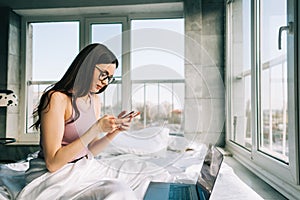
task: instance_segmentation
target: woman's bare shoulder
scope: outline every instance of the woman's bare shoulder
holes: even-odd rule
[[[61,104],[61,106],[66,105],[66,103],[70,101],[70,99],[67,95],[67,94],[64,93],[59,91],[50,91],[48,94],[49,99],[50,97],[50,104]]]
[[[65,93],[58,91],[50,91],[48,94],[49,98],[51,95],[51,99],[52,97],[56,99],[65,100],[69,98]]]

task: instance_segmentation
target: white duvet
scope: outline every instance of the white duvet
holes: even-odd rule
[[[101,160],[84,158],[73,164],[68,164],[61,169],[54,173],[47,172],[30,182],[19,194],[17,198],[26,200],[31,199],[39,200],[52,199],[88,199],[92,200],[109,199],[142,199],[150,181],[157,179],[164,181],[168,181],[170,177],[169,173],[164,169],[152,163],[140,160],[133,157],[129,158],[125,156],[122,156],[117,159],[105,159]]]
[[[16,199],[33,200],[82,199],[131,199],[142,199],[146,191],[150,181],[191,183],[195,183],[201,168],[206,149],[206,145],[187,142],[183,137],[170,137],[165,141],[166,133],[162,128],[159,134],[152,138],[152,143],[149,143],[149,139],[139,138],[134,137],[127,147],[124,143],[122,148],[109,148],[107,152],[103,152],[98,158],[82,159],[75,163],[66,165],[61,169],[54,173],[46,172],[44,162],[37,159],[32,159],[30,163],[36,165],[34,172],[30,171],[28,178],[33,180],[25,186],[25,176],[24,172],[28,167],[28,161],[5,165],[0,165],[0,200],[7,200]],[[211,200],[226,199],[234,200],[247,199],[262,199],[259,195],[237,177],[232,169],[223,162],[221,169],[211,196]],[[160,145],[156,145],[155,142],[160,142]],[[113,144],[114,147],[122,144]],[[183,151],[188,148],[191,151]],[[123,140],[121,137],[117,142]],[[144,141],[144,145],[140,144]],[[34,179],[31,177],[38,177]]]

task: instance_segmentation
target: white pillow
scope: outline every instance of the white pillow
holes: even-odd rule
[[[160,127],[149,127],[140,130],[134,131],[122,132],[117,135],[110,144],[104,151],[105,153],[114,154],[118,154],[129,153],[133,154],[142,155],[154,153],[167,148],[168,145],[169,133],[170,130],[168,128]]]
[[[189,148],[190,142],[191,141],[188,141],[185,137],[181,136],[170,136],[168,144],[168,150],[170,150],[178,152],[182,152],[186,151],[187,148]]]

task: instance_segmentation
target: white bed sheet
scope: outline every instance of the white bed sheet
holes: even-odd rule
[[[189,183],[195,183],[201,168],[206,149],[205,145],[187,143],[189,151],[182,151],[182,138],[180,138],[179,149],[174,144],[170,145],[168,149],[164,149],[156,153],[143,155],[127,154],[115,154],[103,153],[96,159],[89,160],[85,159],[80,160],[75,165],[71,164],[66,167],[60,172],[61,176],[56,177],[53,181],[65,180],[64,184],[73,183],[78,175],[78,171],[86,171],[82,169],[84,166],[91,171],[97,171],[98,176],[102,176],[103,179],[116,178],[123,181],[134,190],[137,199],[142,199],[146,191],[150,181],[159,181]],[[223,163],[210,200],[229,199],[233,200],[248,199],[262,199],[259,195],[237,177],[229,166]],[[28,161],[6,165],[0,165],[0,200],[14,199],[14,197],[24,186],[24,172],[28,167]],[[27,195],[33,192],[40,193],[44,192],[41,197],[48,199],[54,199],[47,192],[42,190],[39,191],[35,188],[42,183],[44,179],[53,175],[44,175],[30,187],[26,188]],[[101,181],[94,185],[94,190],[86,185],[70,193],[66,192],[62,197],[65,195],[87,194],[86,191],[97,192],[97,188],[101,187]],[[95,173],[91,173],[86,178],[92,178]],[[76,175],[72,175],[67,179],[68,173],[75,173]],[[76,166],[79,170],[71,172],[71,168],[75,170]],[[98,169],[96,166],[93,162],[98,162]],[[57,185],[60,191],[63,187]],[[95,193],[89,195],[95,195]]]

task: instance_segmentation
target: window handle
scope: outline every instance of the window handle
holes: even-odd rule
[[[282,32],[284,31],[288,31],[288,33],[291,33],[293,30],[293,22],[289,22],[287,26],[282,26],[279,28],[278,43],[278,49],[281,50],[281,42]]]

